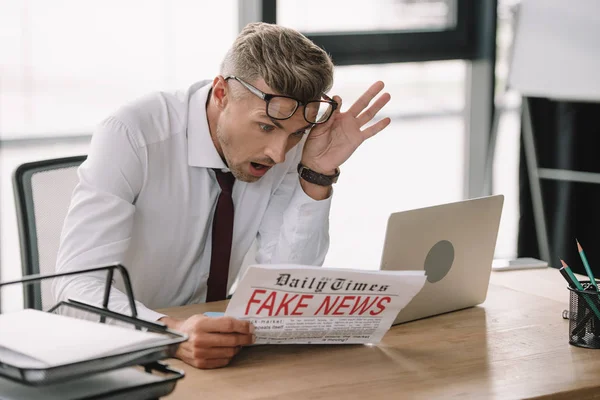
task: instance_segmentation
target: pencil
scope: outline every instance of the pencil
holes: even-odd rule
[[[598,286],[596,282],[588,262],[587,257],[586,257],[582,247],[576,238],[576,241],[578,249],[579,254],[582,261],[587,274],[590,279],[590,281],[596,289],[598,292]]]
[[[569,277],[568,282],[570,286],[574,285],[577,290],[584,291],[583,287],[572,272],[569,267],[564,260],[561,259],[562,267],[560,269],[561,273],[565,278]],[[596,317],[600,319],[600,312],[593,302],[588,296],[587,294],[579,293],[587,303],[596,316]],[[563,269],[567,273],[567,277],[562,273]]]
[[[567,282],[570,288],[576,288],[575,284],[573,282],[563,266],[563,267],[560,268],[559,271],[564,278]],[[562,260],[561,261],[562,263]]]
[[[570,283],[574,283],[572,284],[579,290],[584,290],[583,287],[564,260],[560,259],[562,266],[561,270],[565,269],[564,270],[568,275],[570,279]]]

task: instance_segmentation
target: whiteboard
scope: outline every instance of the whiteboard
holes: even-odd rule
[[[536,97],[546,97],[560,100],[583,101],[600,101],[600,0],[522,0],[518,14],[508,81],[510,87],[525,96]]]

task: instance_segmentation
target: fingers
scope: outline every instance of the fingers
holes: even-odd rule
[[[363,126],[374,118],[377,113],[390,101],[391,97],[390,93],[385,93],[379,97],[369,108],[364,111],[357,117],[357,121],[359,126]]]
[[[378,81],[371,86],[364,94],[360,96],[358,100],[350,107],[348,111],[352,116],[357,117],[369,104],[374,97],[384,88],[384,84],[382,81]]]
[[[391,120],[390,118],[384,118],[363,131],[362,132],[364,139],[365,140],[373,136],[384,129],[385,128],[390,124]]]
[[[215,318],[211,317],[203,317],[196,322],[196,329],[206,332],[223,333],[239,333],[248,335],[254,333],[254,328],[250,322],[236,319],[229,317],[219,317]]]
[[[196,368],[203,369],[210,369],[221,368],[227,366],[231,362],[231,358],[213,359],[198,359],[183,357],[179,358],[186,363]]]
[[[190,338],[179,346],[175,356],[188,364],[198,368],[207,369],[224,367],[230,363],[231,359],[241,351],[241,346],[225,347],[206,347],[199,344],[203,341],[190,341],[194,338]],[[232,334],[209,334],[212,335],[219,335],[223,336],[234,335]]]
[[[243,321],[228,317],[213,318],[200,315],[195,315],[184,321],[179,329],[188,334],[188,340],[180,345],[176,353],[176,357],[197,368],[216,368],[226,366],[230,361],[240,350],[242,346],[249,345],[255,342],[254,326],[247,321]]]
[[[182,357],[186,357],[192,359],[231,359],[241,351],[241,347],[240,346],[236,347],[214,347],[210,348],[198,347],[182,347],[180,354]]]
[[[244,334],[230,333],[226,334],[218,333],[199,333],[190,335],[188,340],[195,347],[231,347],[251,345],[255,340],[254,336],[249,334]]]

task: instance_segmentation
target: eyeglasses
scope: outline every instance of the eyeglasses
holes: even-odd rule
[[[238,77],[234,76],[228,76],[224,80],[234,79],[240,83],[251,92],[266,102],[266,114],[271,118],[275,120],[285,120],[291,118],[300,106],[304,106],[304,118],[308,123],[315,124],[321,124],[327,122],[339,104],[325,94],[321,94],[325,100],[315,100],[304,103],[298,100],[288,96],[268,94],[263,92],[257,88]]]

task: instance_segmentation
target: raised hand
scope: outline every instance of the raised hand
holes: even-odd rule
[[[369,106],[370,102],[384,89],[384,82],[378,81],[371,86],[346,112],[340,112],[342,99],[337,95],[333,99],[340,104],[327,123],[315,126],[311,131],[305,144],[302,157],[302,163],[309,168],[317,172],[328,175],[333,174],[338,167],[345,162],[360,145],[367,139],[373,136],[388,126],[391,121],[389,118],[385,118],[372,125],[365,127],[389,101],[391,97],[389,93],[382,94]]]

